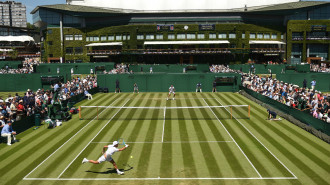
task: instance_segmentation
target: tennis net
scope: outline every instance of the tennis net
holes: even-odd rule
[[[134,107],[126,106],[128,107],[108,106],[83,106],[79,107],[79,118],[83,120],[110,120],[108,119],[117,120],[181,120],[201,120],[224,119],[250,119],[250,105],[227,105],[225,106],[203,106],[181,107]]]

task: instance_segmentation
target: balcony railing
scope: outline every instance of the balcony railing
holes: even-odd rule
[[[330,40],[330,37],[328,36],[308,36],[307,35],[306,40]]]
[[[284,49],[280,48],[196,48],[192,49],[134,49],[112,50],[90,50],[86,53],[89,55],[111,55],[130,54],[134,54],[153,55],[181,55],[188,54],[192,55],[197,54],[219,54],[240,53],[284,53],[285,51]]]

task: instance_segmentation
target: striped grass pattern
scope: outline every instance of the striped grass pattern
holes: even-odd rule
[[[47,129],[43,127],[36,130],[30,129],[18,135],[19,142],[9,146],[0,144],[0,184],[132,184],[270,184],[295,184],[322,185],[330,183],[330,149],[329,145],[287,121],[272,121],[266,120],[267,114],[265,109],[257,104],[236,93],[178,93],[175,100],[166,100],[167,93],[148,93],[132,94],[124,93],[116,94],[95,94],[92,101],[82,101],[79,105],[90,106],[94,105],[103,106],[173,107],[192,106],[247,105],[251,105],[251,119],[235,119],[246,112],[237,110],[233,119],[228,119],[231,110],[203,109],[169,109],[165,111],[161,109],[105,109],[101,114],[106,115],[108,119],[98,120],[94,119],[86,120],[79,120],[77,114],[73,119],[54,129]],[[126,175],[118,176],[110,163],[106,162],[98,165],[88,164],[81,164],[83,157],[96,160],[100,157],[103,146],[119,138],[123,138],[131,146],[124,151],[116,153],[113,157],[120,169],[124,171]]]

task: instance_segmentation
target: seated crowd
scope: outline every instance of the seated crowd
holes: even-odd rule
[[[103,72],[103,74],[118,74],[129,73],[129,64],[116,64],[116,67],[113,69],[107,72],[105,69]]]
[[[228,73],[237,72],[234,70],[229,68],[229,66],[221,65],[213,65],[209,67],[210,71],[210,72],[215,73]]]
[[[39,60],[34,58],[26,58],[22,63],[22,68],[15,69],[11,68],[8,66],[6,66],[2,69],[0,69],[0,74],[29,74],[34,72],[34,67],[35,65],[39,65]]]
[[[257,75],[242,74],[242,82],[243,86],[279,102],[291,107],[301,110],[309,110],[310,114],[314,117],[330,123],[330,106],[329,102],[330,98],[328,94],[323,94],[322,92],[312,89],[302,88],[297,85],[290,84],[268,77],[260,77]]]
[[[310,64],[310,71],[315,72],[317,72],[330,73],[330,65],[327,66],[327,64],[323,63],[319,64]]]
[[[4,99],[0,96],[0,128],[3,128],[6,124],[11,123],[15,121],[19,121],[23,117],[32,115],[36,113],[40,114],[42,119],[45,119],[47,117],[48,105],[53,104],[55,92],[59,92],[58,100],[65,100],[82,93],[86,94],[89,90],[97,86],[96,77],[90,76],[85,77],[87,78],[75,78],[68,82],[63,84],[58,83],[53,86],[54,91],[49,90],[39,89],[35,92],[33,92],[29,88],[22,98],[17,92],[15,96],[8,95],[8,98]]]

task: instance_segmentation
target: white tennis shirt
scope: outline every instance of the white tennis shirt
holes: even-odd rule
[[[119,151],[120,150],[112,145],[108,145],[108,148],[106,152],[106,155],[109,156],[110,155],[111,157],[114,153]]]

